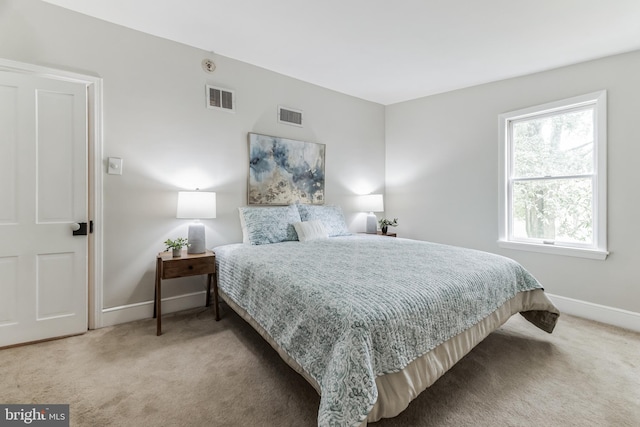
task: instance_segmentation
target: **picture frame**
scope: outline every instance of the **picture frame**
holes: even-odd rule
[[[253,133],[248,133],[249,153],[248,205],[286,205],[298,203],[305,204],[324,204],[325,198],[325,156],[326,146],[322,144]]]

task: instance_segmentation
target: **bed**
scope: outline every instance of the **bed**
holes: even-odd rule
[[[318,417],[318,426],[359,426],[399,414],[422,391],[432,384],[483,339],[517,312],[544,331],[551,333],[560,314],[544,294],[541,284],[519,264],[508,258],[480,251],[415,240],[349,233],[339,206],[292,206],[272,208],[240,207],[244,243],[215,247],[219,294],[228,305],[255,328],[278,352],[283,359],[312,385],[321,396]]]

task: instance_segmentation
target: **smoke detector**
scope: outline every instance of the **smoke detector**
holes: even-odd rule
[[[207,73],[212,73],[215,71],[216,67],[215,63],[210,59],[204,59],[201,64],[204,71],[209,72]]]

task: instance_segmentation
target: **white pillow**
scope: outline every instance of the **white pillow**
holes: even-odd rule
[[[246,223],[243,213],[241,209],[239,209],[239,214],[241,225],[243,237],[243,243],[246,244],[250,244],[249,235],[249,234]]]
[[[313,221],[297,222],[293,224],[298,236],[299,241],[303,242],[321,239],[328,239],[329,237],[327,232],[321,220],[311,220]]]

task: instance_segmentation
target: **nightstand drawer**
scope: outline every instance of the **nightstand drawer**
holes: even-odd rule
[[[196,275],[215,273],[215,257],[205,257],[203,258],[177,259],[163,262],[163,268],[162,279],[166,279]]]

